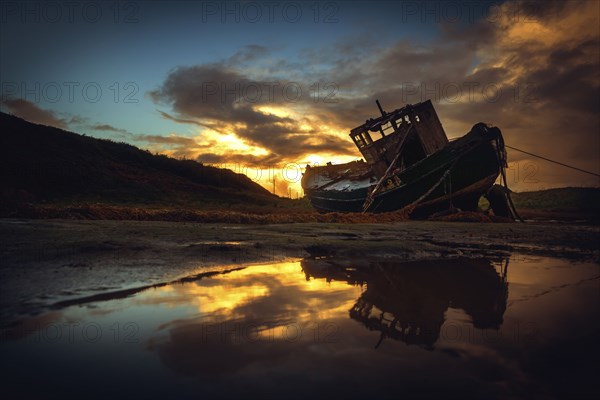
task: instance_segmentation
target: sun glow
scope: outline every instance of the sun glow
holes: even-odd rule
[[[258,146],[249,143],[245,140],[232,133],[223,134],[212,130],[204,130],[195,138],[197,142],[202,143],[204,148],[208,148],[212,154],[223,155],[230,154],[234,152],[238,154],[262,156],[269,154],[268,150]]]
[[[301,294],[301,298],[291,298],[290,303],[280,306],[284,310],[288,310],[290,315],[295,314],[300,321],[308,321],[315,318],[322,319],[340,317],[345,317],[354,300],[360,293],[360,288],[349,286],[346,282],[330,281],[323,279],[311,279],[307,280],[302,271],[302,267],[300,261],[291,261],[276,264],[251,266],[244,269],[221,275],[216,279],[208,278],[199,281],[195,284],[188,284],[180,286],[172,285],[156,289],[160,294],[161,302],[175,306],[183,304],[182,299],[193,299],[192,304],[202,316],[209,317],[217,321],[234,318],[245,318],[246,306],[274,295],[282,295],[273,292],[273,288],[284,287]],[[346,299],[335,307],[325,306],[322,299],[315,298],[310,294],[323,291],[327,290],[330,294]],[[156,297],[156,292],[151,295]]]
[[[287,118],[291,117],[293,113],[292,112],[289,108],[283,107],[278,107],[270,105],[268,106],[264,106],[256,107],[256,110],[264,114],[278,116],[276,117],[283,118]]]

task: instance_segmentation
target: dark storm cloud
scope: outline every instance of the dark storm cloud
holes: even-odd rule
[[[195,149],[199,147],[195,140],[191,138],[174,134],[168,135],[170,136],[138,134],[130,132],[125,129],[115,127],[109,124],[93,124],[95,125],[86,124],[88,128],[98,131],[112,132],[116,138],[130,142],[146,144],[150,144],[167,145],[179,153],[185,150],[187,156],[189,156],[189,149]]]
[[[211,64],[191,67],[179,67],[169,74],[168,78],[159,89],[149,93],[152,100],[158,103],[170,104],[179,116],[170,119],[189,121],[193,118],[204,120],[234,123],[238,122],[250,125],[264,125],[290,123],[294,121],[258,111],[254,107],[261,104],[267,104],[275,97],[270,97],[267,92],[257,98],[259,92],[256,85],[261,83],[254,82],[246,76],[227,68],[224,64]],[[263,88],[261,84],[261,93]]]
[[[164,118],[178,123],[195,125],[211,129],[219,133],[223,133],[219,125],[215,123],[204,123],[194,119],[179,118],[172,115],[163,111],[157,110],[160,115]]]
[[[298,127],[303,123],[290,117],[283,118],[261,111],[259,107],[272,105],[301,110],[314,121],[320,121],[345,132],[379,113],[373,100],[379,99],[387,111],[412,103],[432,99],[447,133],[452,137],[463,135],[477,122],[486,122],[500,127],[511,145],[598,172],[600,89],[600,3],[584,1],[518,2],[499,3],[493,18],[484,18],[472,24],[439,23],[439,36],[425,45],[403,39],[385,47],[368,35],[355,40],[362,45],[351,45],[353,40],[343,39],[331,46],[306,49],[300,53],[301,59],[311,61],[303,64],[287,59],[273,59],[261,64],[261,59],[269,53],[264,49],[245,48],[223,62],[175,69],[160,88],[150,94],[154,101],[169,104],[177,115],[171,118],[215,125],[234,124],[234,134],[267,149],[278,158],[300,157],[307,153],[330,152],[340,154],[357,154],[351,142],[333,135],[316,135],[320,140],[316,142]],[[238,82],[237,92],[248,90],[257,70],[263,80],[299,82],[305,89],[314,82],[332,82],[336,84],[335,102],[315,102],[307,95],[291,103],[276,90],[272,98],[263,97],[255,101],[229,95],[203,96],[202,82],[218,82],[230,89]],[[591,180],[551,165],[542,165],[543,175],[540,179],[550,185],[579,183],[598,185],[597,179]],[[524,160],[526,156],[510,151],[510,160]],[[313,123],[312,130],[319,133],[318,124]]]
[[[424,47],[405,41],[401,41],[363,61],[358,61],[353,53],[348,51],[335,62],[353,64],[349,68],[337,70],[340,86],[351,85],[353,93],[372,94],[344,99],[343,107],[333,111],[338,122],[377,113],[371,100],[378,97],[386,110],[408,103],[432,99],[449,136],[461,136],[475,123],[481,121],[501,127],[509,144],[598,172],[600,89],[600,25],[598,20],[599,2],[552,2],[548,7],[533,7],[527,16],[516,19],[509,9],[529,10],[523,2],[502,4],[505,18],[492,22],[484,20],[469,26],[450,25],[441,27],[439,39]],[[556,166],[534,159],[540,166],[540,184],[555,185],[580,184],[599,185],[597,179],[575,174]],[[509,150],[509,159],[516,161],[531,158]],[[454,98],[454,90],[444,91],[456,85],[461,88],[460,96]],[[404,83],[409,83],[417,91],[407,90]]]
[[[538,13],[532,26],[511,26],[507,23],[500,24],[495,40],[497,52],[473,74],[466,78],[496,84],[504,95],[497,101],[480,101],[444,106],[442,112],[457,121],[466,121],[470,114],[501,127],[509,144],[527,150],[598,172],[600,168],[598,161],[599,142],[600,80],[600,27],[598,19],[599,2],[552,2],[548,8]],[[540,181],[549,185],[598,185],[598,180],[533,159],[540,167]],[[512,28],[517,40],[508,40],[501,35],[507,32]],[[519,160],[527,157],[515,152],[508,152],[511,160]],[[572,27],[568,30],[564,28],[567,23]]]
[[[197,156],[196,160],[205,164],[215,164],[219,165],[226,164],[239,164],[245,166],[256,166],[265,167],[270,164],[274,164],[277,160],[267,157],[262,157],[246,154],[217,154],[208,152],[206,153],[202,153]]]
[[[180,146],[184,148],[194,147],[198,147],[198,145],[194,139],[187,137],[180,136],[174,135],[169,136],[153,135],[141,135],[134,135],[135,141],[141,141],[149,143],[160,144],[175,145]]]
[[[97,124],[91,126],[91,129],[99,131],[106,131],[124,134],[130,133],[126,130],[121,128],[117,128],[111,125],[107,124]]]
[[[5,99],[2,103],[8,110],[11,113],[30,122],[51,126],[63,129],[67,128],[69,121],[63,118],[57,117],[54,112],[42,109],[32,102],[22,99]]]
[[[59,118],[53,111],[43,109],[34,103],[24,99],[7,99],[1,103],[7,108],[9,112],[28,121],[35,123],[51,126],[63,129],[71,129],[75,125],[79,125],[97,131],[101,131],[115,133],[120,139],[130,137],[132,134],[125,129],[117,128],[109,124],[90,124],[89,119],[78,115]]]
[[[173,116],[164,112],[160,112],[164,117],[178,122],[198,124],[219,131],[225,126],[234,125],[229,129],[238,136],[252,144],[268,149],[277,158],[287,158],[299,156],[309,151],[329,151],[339,153],[351,150],[347,143],[332,135],[312,135],[315,131],[301,128],[302,120],[289,117],[282,117],[266,112],[260,111],[259,106],[306,104],[306,100],[294,98],[298,92],[291,92],[297,87],[295,82],[290,84],[289,99],[282,87],[289,82],[281,82],[274,79],[267,81],[254,81],[249,77],[230,68],[224,63],[187,67],[180,67],[171,72],[166,80],[160,88],[148,94],[157,103],[165,103],[171,106],[177,115]]]
[[[550,20],[560,17],[561,13],[566,12],[575,7],[577,7],[590,0],[571,0],[567,1],[561,0],[545,0],[541,1],[521,0],[508,2],[506,5],[507,9],[512,12],[519,18],[524,19],[526,18],[531,21]]]

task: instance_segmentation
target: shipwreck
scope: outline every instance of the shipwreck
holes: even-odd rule
[[[507,157],[502,134],[499,128],[482,123],[476,123],[466,135],[454,140],[448,139],[435,110],[430,100],[402,107],[391,112],[384,111],[377,99],[380,116],[368,120],[363,124],[351,130],[350,136],[364,159],[343,164],[316,166],[307,166],[301,182],[305,194],[314,208],[322,212],[388,212],[404,209],[412,216],[425,216],[450,210],[477,211],[480,197],[487,196],[495,215],[512,218],[518,217],[510,199],[508,188],[494,184],[501,173],[506,187]]]

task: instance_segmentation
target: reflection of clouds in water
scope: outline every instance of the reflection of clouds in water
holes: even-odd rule
[[[194,304],[202,316],[209,316],[221,320],[236,317],[254,318],[260,316],[283,316],[287,319],[303,320],[332,317],[345,314],[351,305],[349,302],[355,299],[360,290],[343,282],[327,282],[319,279],[305,280],[299,261],[277,264],[251,267],[213,278],[205,278],[192,284],[172,285],[159,288],[151,292],[142,293],[138,301],[141,304],[162,304],[168,306],[187,304]]]
[[[291,376],[305,374],[307,365],[313,356],[322,357],[330,353],[327,348],[319,345],[338,339],[340,326],[350,324],[346,314],[360,292],[360,288],[341,282],[328,282],[318,279],[306,280],[298,261],[283,264],[252,267],[216,278],[199,281],[194,284],[172,287],[166,290],[173,292],[173,297],[178,303],[182,297],[190,297],[200,312],[194,317],[169,324],[169,337],[152,343],[151,348],[158,352],[162,361],[167,367],[185,375],[220,377],[239,374],[243,379],[255,379],[265,374],[279,375],[284,370]],[[298,363],[290,364],[292,359],[297,359]]]
[[[496,286],[500,289],[504,288],[501,278],[492,264],[484,260],[461,260],[397,264],[393,265],[378,264],[365,268],[350,268],[324,260],[304,260],[278,265],[252,267],[219,277],[168,289],[176,292],[174,299],[190,295],[200,312],[196,317],[177,321],[169,325],[169,336],[152,344],[165,365],[185,375],[198,375],[222,376],[234,374],[275,374],[306,375],[306,369],[318,370],[326,365],[340,377],[349,373],[345,366],[359,366],[361,357],[373,358],[372,349],[380,334],[398,340],[410,343],[431,345],[437,338],[444,319],[444,312],[452,301],[467,308],[473,297]],[[394,335],[376,314],[395,313],[408,319],[397,325],[409,329],[405,324],[430,324],[428,342],[411,341],[409,334]],[[395,363],[394,358],[407,350],[385,344],[377,357],[383,363]],[[368,312],[361,317],[355,310],[368,302]],[[486,305],[470,307],[473,314],[487,310]]]
[[[10,374],[59,382],[68,376],[69,384],[81,387],[89,385],[87,368],[72,372],[82,348],[94,355],[94,365],[112,365],[116,356],[121,364],[112,370],[102,370],[112,378],[127,376],[126,372],[139,371],[145,383],[132,389],[155,393],[154,388],[176,387],[177,395],[189,389],[190,398],[201,393],[206,397],[324,397],[369,398],[399,393],[419,394],[425,397],[441,397],[450,393],[467,398],[516,398],[573,391],[583,393],[594,382],[597,336],[600,321],[589,317],[597,315],[597,281],[598,265],[589,263],[573,264],[563,260],[540,258],[521,260],[513,257],[508,273],[505,263],[466,259],[389,263],[363,261],[341,262],[324,259],[251,267],[214,275],[199,275],[168,286],[154,288],[108,301],[94,301],[94,309],[74,307],[32,318],[28,325],[46,320],[46,324],[79,323],[74,346],[65,340],[39,344],[49,354],[61,354],[65,367],[49,369],[29,361],[40,356],[12,349],[22,362],[11,366]],[[81,328],[99,322],[107,339],[99,343],[83,341]],[[125,321],[138,321],[139,347],[126,341]],[[122,346],[115,357],[113,336],[114,322],[120,322]],[[506,275],[510,281],[511,299],[522,299],[506,311]],[[536,297],[531,295],[565,283],[580,282]],[[417,327],[427,334],[424,340],[416,340]],[[46,367],[58,360],[49,358]]]

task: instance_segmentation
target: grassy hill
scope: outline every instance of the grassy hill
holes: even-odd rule
[[[65,205],[88,203],[97,203],[136,206],[145,205],[168,206],[184,206],[205,209],[241,206],[252,207],[271,207],[286,201],[270,193],[244,175],[227,170],[206,166],[191,160],[178,160],[162,155],[155,155],[127,144],[93,138],[47,126],[34,124],[8,114],[0,113],[0,153],[0,192],[1,208],[5,211],[25,203]]]
[[[600,188],[574,187],[568,187],[564,188],[559,188],[528,192],[514,193],[512,197],[516,207],[524,209],[541,209],[551,211],[582,211],[580,212],[600,211]]]
[[[578,187],[567,187],[528,192],[513,193],[512,197],[516,207],[522,217],[526,219],[538,220],[585,221],[594,224],[600,224],[600,188]]]

